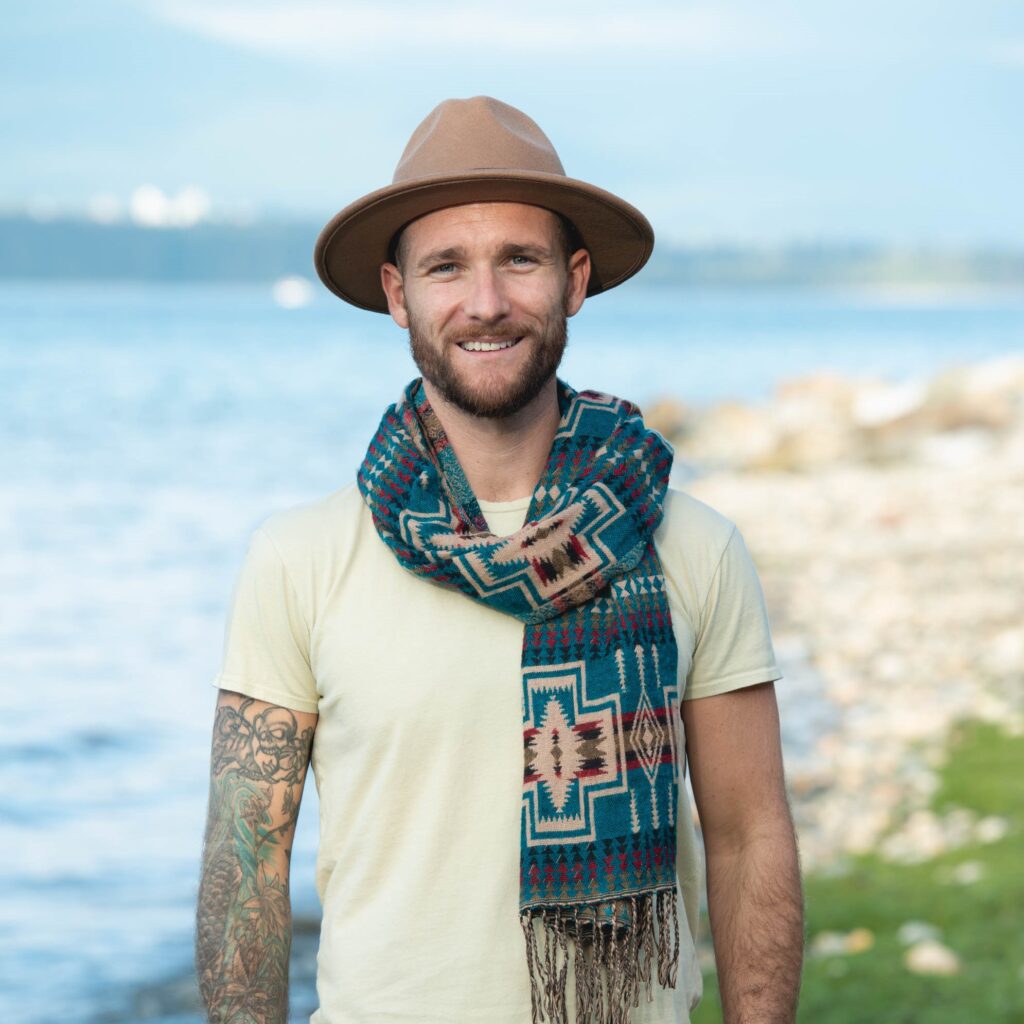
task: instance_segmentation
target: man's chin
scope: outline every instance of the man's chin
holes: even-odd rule
[[[538,387],[492,386],[470,386],[463,383],[453,384],[449,382],[441,386],[434,384],[444,400],[467,414],[486,419],[503,419],[514,415],[526,408],[540,393],[547,382]]]
[[[460,352],[454,355],[449,351],[439,354],[424,336],[410,326],[410,348],[417,367],[434,392],[446,403],[471,416],[493,420],[510,418],[528,406],[552,384],[567,341],[563,320],[548,335],[524,337],[515,348],[516,357],[493,359],[486,355],[479,359]]]

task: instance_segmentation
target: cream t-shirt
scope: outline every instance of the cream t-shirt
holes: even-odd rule
[[[311,1024],[530,1024],[529,978],[518,909],[522,756],[520,663],[523,623],[406,572],[379,538],[355,484],[321,500],[273,515],[255,532],[236,585],[217,687],[319,716],[311,759],[321,807],[316,882],[323,908],[317,979],[319,1005]],[[760,583],[742,539],[732,522],[684,492],[672,490],[655,541],[664,570],[678,652],[678,683],[684,699],[704,697],[782,677],[776,665]],[[654,1001],[632,1011],[636,1024],[686,1023],[702,992],[694,945],[705,874],[685,785],[679,788],[677,867],[682,895],[680,972],[675,990],[654,986]],[[512,533],[524,523],[529,499],[480,505],[494,533]],[[575,1019],[573,978],[569,972],[569,1020]]]

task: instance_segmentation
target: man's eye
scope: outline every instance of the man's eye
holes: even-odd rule
[[[432,272],[449,273],[455,269],[456,265],[450,262],[448,263],[443,263],[435,266],[432,270]]]
[[[534,262],[531,257],[521,254],[516,254],[510,258],[514,265],[523,266],[532,264]]]

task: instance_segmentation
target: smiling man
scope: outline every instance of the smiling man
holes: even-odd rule
[[[382,269],[382,281],[392,315],[400,326],[408,329],[412,352],[429,392],[473,416],[501,419],[517,413],[547,385],[551,387],[567,341],[566,319],[581,307],[589,274],[589,256],[583,248],[570,254],[569,234],[556,214],[538,207],[514,203],[475,203],[434,212],[414,222],[403,232],[397,266],[388,262]],[[494,272],[466,274],[466,264],[479,262],[494,263]],[[407,258],[410,251],[424,253],[413,263]],[[471,355],[467,360],[456,356],[461,351]],[[461,245],[446,244],[463,238]]]
[[[255,534],[236,588],[218,686],[209,813],[197,925],[197,971],[211,1022],[286,1022],[290,934],[289,856],[307,765],[312,762],[321,800],[317,882],[323,906],[315,1024],[686,1022],[702,991],[694,944],[706,867],[708,903],[726,1023],[786,1024],[794,1019],[802,955],[802,903],[794,835],[784,788],[774,684],[778,677],[758,575],[733,523],[668,484],[673,452],[627,400],[571,388],[555,376],[566,344],[566,322],[587,299],[633,276],[650,256],[654,234],[639,210],[612,194],[566,175],[550,141],[524,113],[488,97],[445,101],[416,128],[390,185],[345,207],[322,231],[314,256],[320,277],[341,299],[390,316],[407,332],[420,376],[384,414],[354,482],[324,499],[271,517]],[[702,826],[703,857],[685,781],[688,769]]]

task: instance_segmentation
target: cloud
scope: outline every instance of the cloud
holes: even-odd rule
[[[445,52],[454,58],[471,48],[474,58],[493,54],[569,56],[603,54],[629,59],[657,53],[682,57],[723,56],[792,52],[810,45],[804,29],[794,23],[766,22],[755,13],[731,11],[721,5],[693,6],[659,4],[650,0],[632,5],[567,2],[556,5],[535,0],[522,0],[510,12],[458,1],[440,8],[396,2],[374,5],[313,2],[246,4],[163,0],[153,9],[159,18],[180,28],[239,47],[272,54],[324,60],[416,53],[434,57]]]

